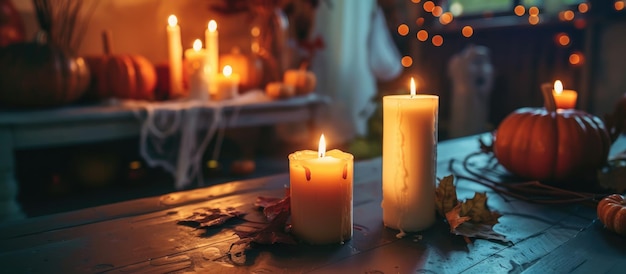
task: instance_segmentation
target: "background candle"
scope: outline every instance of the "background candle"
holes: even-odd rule
[[[229,99],[237,96],[238,92],[239,79],[239,75],[232,72],[232,68],[228,65],[224,66],[222,74],[217,75],[215,79],[215,92],[211,92],[211,99],[216,101],[222,100]]]
[[[400,237],[405,232],[421,231],[433,224],[435,220],[435,201],[436,159],[438,111],[439,96],[433,95],[415,95],[415,86],[412,78],[411,95],[391,95],[383,97],[383,150],[382,157],[383,167],[382,181],[383,199],[382,203],[383,213],[383,221],[386,227],[401,230]]]
[[[170,94],[176,96],[180,96],[183,94],[182,63],[182,54],[183,56],[182,47],[180,27],[178,25],[178,21],[176,15],[170,15],[168,18],[167,34],[168,40],[169,73],[170,75]]]
[[[570,109],[575,108],[576,104],[577,96],[577,92],[573,90],[564,90],[562,82],[560,80],[556,80],[554,84],[553,95],[556,105],[557,109]]]
[[[326,152],[322,134],[320,141],[320,147],[318,151],[307,150],[295,152],[289,155],[292,232],[300,239],[311,244],[323,244],[342,243],[352,237],[353,214],[353,203],[352,199],[353,187],[353,155],[336,149]]]
[[[209,79],[208,75],[209,69],[206,56],[207,55],[206,50],[202,49],[202,40],[196,39],[193,44],[193,48],[185,51],[185,56],[187,63],[187,70],[189,82],[189,94],[190,98],[202,100],[208,100],[209,96]]]
[[[205,32],[205,41],[207,52],[208,63],[211,71],[209,72],[211,73],[210,78],[215,79],[219,73],[219,41],[217,28],[217,24],[215,20],[210,20],[208,24],[207,29]],[[210,88],[212,93],[216,88],[213,80]]]

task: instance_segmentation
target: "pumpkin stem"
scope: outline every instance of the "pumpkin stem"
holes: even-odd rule
[[[111,42],[111,32],[108,30],[104,30],[102,33],[102,38],[103,48],[104,54],[108,56],[109,55],[112,53]]]
[[[548,83],[542,83],[541,88],[544,100],[544,107],[550,112],[555,112],[556,110],[556,105],[554,97],[552,91],[552,84]]]

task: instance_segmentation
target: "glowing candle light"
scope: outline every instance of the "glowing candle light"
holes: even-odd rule
[[[556,80],[554,84],[553,94],[555,101],[557,109],[570,109],[575,108],[576,104],[577,96],[577,92],[574,90],[564,90],[562,82],[560,80]]]
[[[196,39],[193,44],[193,48],[185,50],[185,57],[187,61],[187,70],[189,82],[189,96],[194,99],[207,100],[209,97],[209,80],[208,75],[209,69],[206,56],[207,55],[206,51],[202,47],[202,43],[200,39]]]
[[[352,238],[353,212],[353,155],[336,149],[326,152],[326,144],[323,134],[319,142],[318,151],[307,150],[297,151],[289,155],[290,181],[290,196],[292,231],[299,239],[311,244],[325,244],[342,243]]]
[[[168,40],[168,52],[170,71],[169,69],[170,77],[170,93],[175,96],[179,96],[183,94],[182,65],[182,54],[183,56],[182,48],[180,28],[178,24],[178,18],[174,15],[170,15],[168,18],[167,34]]]
[[[383,210],[383,222],[387,227],[400,230],[398,237],[402,237],[405,232],[414,232],[424,230],[435,222],[435,200],[436,160],[438,111],[439,97],[435,95],[416,94],[416,85],[412,77],[410,85],[411,95],[389,95],[383,97],[383,123],[382,184],[383,200],[381,205]]]
[[[207,26],[207,30],[205,32],[205,40],[206,48],[208,53],[207,56],[211,72],[210,79],[214,79],[219,73],[219,41],[217,28],[217,24],[215,20],[210,20]],[[210,89],[214,92],[217,87],[213,82],[215,81],[211,81],[212,83]]]
[[[215,79],[215,91],[211,93],[211,99],[216,101],[230,99],[238,95],[238,89],[240,78],[238,74],[233,73],[233,69],[229,64],[223,67],[222,74],[217,75]]]

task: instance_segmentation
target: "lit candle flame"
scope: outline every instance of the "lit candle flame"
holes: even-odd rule
[[[202,41],[200,39],[196,39],[193,44],[193,48],[196,52],[201,50],[202,48]]]
[[[222,74],[227,77],[231,76],[232,72],[232,67],[229,65],[225,65],[227,66],[224,66]]]
[[[174,15],[170,15],[168,18],[168,25],[171,27],[173,27],[177,25],[178,23],[177,17]]]
[[[217,24],[215,20],[210,20],[208,24],[208,30],[211,32],[215,32],[217,28]]]
[[[318,156],[321,158],[325,156],[326,148],[326,144],[325,139],[323,134],[322,134],[319,141],[318,152]]]
[[[561,94],[563,90],[563,85],[561,81],[560,80],[556,80],[554,84],[554,90],[556,94]]]
[[[410,86],[410,91],[411,97],[414,97],[416,94],[416,85],[415,81],[413,77],[411,77]]]

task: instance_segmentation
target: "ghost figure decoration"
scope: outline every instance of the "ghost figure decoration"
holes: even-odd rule
[[[488,120],[489,100],[494,80],[492,64],[490,62],[489,48],[482,46],[470,45],[461,52],[453,56],[449,62],[448,67],[448,72],[453,84],[452,109],[449,133],[451,138],[480,133],[488,130],[487,126]]]

